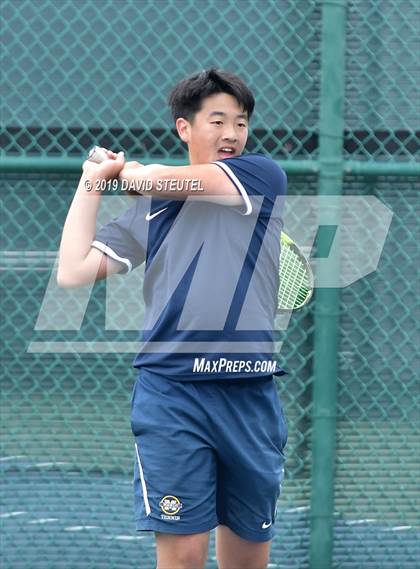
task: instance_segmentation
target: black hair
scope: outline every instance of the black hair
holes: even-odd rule
[[[253,94],[240,77],[229,72],[214,68],[210,68],[183,80],[174,87],[169,97],[169,103],[174,121],[182,117],[192,123],[196,113],[201,110],[203,100],[212,95],[220,93],[226,93],[232,95],[244,109],[250,119],[254,109],[255,102]]]

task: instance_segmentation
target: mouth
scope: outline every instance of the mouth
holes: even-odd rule
[[[225,147],[221,147],[218,151],[218,155],[220,159],[228,158],[232,157],[236,155],[236,150],[234,147],[230,146],[223,146]]]

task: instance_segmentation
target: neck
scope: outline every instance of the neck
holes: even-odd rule
[[[190,149],[188,153],[189,157],[189,163],[190,165],[199,164],[199,162],[194,154]]]

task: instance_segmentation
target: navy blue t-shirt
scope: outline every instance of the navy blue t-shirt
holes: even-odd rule
[[[103,227],[96,235],[92,245],[121,263],[123,267],[122,273],[130,272],[145,261],[143,293],[145,304],[145,320],[141,334],[142,346],[133,363],[134,368],[142,368],[178,381],[242,379],[283,373],[274,359],[273,331],[277,300],[280,247],[280,234],[283,226],[282,215],[287,183],[284,171],[271,158],[258,154],[249,154],[214,162],[231,179],[243,199],[241,207],[208,201],[199,197],[180,201],[139,196],[132,207]]]

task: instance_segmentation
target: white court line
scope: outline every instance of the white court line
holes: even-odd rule
[[[12,455],[14,456],[10,456],[0,457],[0,461],[7,461],[16,459],[21,458],[25,458],[25,456],[23,455]]]
[[[293,513],[302,511],[306,511],[310,509],[310,507],[308,506],[300,506],[302,507],[298,507],[284,510],[286,514],[287,513]]]
[[[103,538],[101,539],[114,540],[112,539],[124,541],[137,540],[146,539],[146,536],[141,536],[121,535],[113,535],[111,536],[100,536]]]
[[[100,527],[99,526],[91,525],[84,525],[80,526],[70,526],[63,529],[66,531],[79,531],[93,529],[100,529]]]
[[[55,522],[60,520],[57,518],[40,518],[40,519],[28,521],[27,523],[30,524],[41,524]]]
[[[43,462],[39,463],[35,463],[30,466],[42,467],[45,467],[58,465],[62,465],[71,464],[70,462]]]
[[[386,532],[393,531],[402,531],[412,529],[412,526],[393,526],[395,527],[387,528],[383,528],[383,531],[388,531]]]
[[[379,521],[376,519],[361,519],[359,520],[345,520],[345,524],[348,525],[355,525],[367,523],[374,523]]]
[[[4,513],[0,515],[0,518],[7,518],[22,515],[27,513],[27,511],[16,511],[14,512],[10,512]]]

